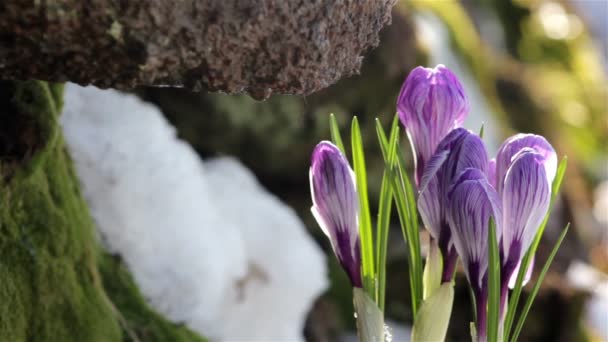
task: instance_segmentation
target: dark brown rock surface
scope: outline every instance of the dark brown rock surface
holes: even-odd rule
[[[5,0],[0,2],[0,79],[38,79],[128,89],[140,85],[169,85],[231,93],[248,93],[257,98],[264,98],[273,93],[308,94],[326,87],[343,77],[357,73],[365,50],[378,44],[378,34],[381,28],[390,21],[390,13],[395,0],[160,0],[132,1],[101,0]]]

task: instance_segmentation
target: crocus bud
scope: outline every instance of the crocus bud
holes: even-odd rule
[[[510,279],[525,253],[530,246],[549,208],[551,189],[551,184],[555,176],[557,165],[557,156],[553,148],[543,137],[530,134],[518,134],[505,141],[499,150],[496,159],[495,181],[498,192],[501,198],[504,215],[501,251],[501,256],[503,267],[501,276],[504,281]]]
[[[477,332],[479,341],[484,341],[486,336],[487,298],[488,292],[487,288],[488,256],[488,236],[490,217],[496,222],[497,241],[502,229],[501,223],[503,214],[501,210],[499,197],[495,190],[487,180],[485,174],[478,169],[467,169],[461,174],[449,193],[450,204],[448,217],[453,236],[454,245],[462,261],[466,275],[475,296],[477,308]]]
[[[426,165],[441,140],[454,128],[460,127],[469,110],[469,105],[462,86],[454,74],[443,65],[438,65],[434,69],[418,67],[411,71],[401,89],[397,103],[397,110],[401,121],[405,128],[415,155],[415,176],[416,184],[419,185]]]
[[[358,226],[358,219],[359,205],[354,174],[345,157],[335,145],[327,141],[323,141],[318,144],[313,151],[311,165],[309,173],[313,205],[311,210],[320,227],[329,238],[335,254],[355,287],[362,287],[360,245]]]
[[[511,274],[520,262],[523,255],[530,246],[549,208],[551,188],[547,180],[546,170],[543,164],[543,156],[527,148],[516,155],[511,165],[506,172],[502,189],[502,203],[504,214],[503,225],[505,229],[502,235],[502,258],[504,279],[509,279]]]
[[[542,136],[531,134],[522,134],[520,133],[506,139],[499,149],[495,162],[495,171],[493,175],[496,178],[492,181],[496,183],[496,188],[501,194],[507,170],[513,162],[516,155],[524,149],[530,149],[539,154],[539,159],[544,166],[548,184],[551,184],[555,176],[557,168],[557,155],[554,149],[548,141]]]
[[[448,210],[450,203],[448,196],[448,191],[458,177],[465,169],[472,168],[477,169],[484,174],[487,170],[488,158],[484,144],[478,136],[463,128],[458,128],[451,131],[439,144],[434,155],[426,166],[421,182],[418,203],[418,207],[422,220],[433,239],[437,241],[443,260],[443,267],[442,282],[451,281],[457,259],[456,251],[453,246],[451,237],[452,233],[448,221]]]

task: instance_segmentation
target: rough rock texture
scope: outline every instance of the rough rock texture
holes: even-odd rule
[[[248,93],[257,98],[266,98],[272,93],[308,94],[328,86],[341,77],[357,73],[365,50],[378,44],[378,32],[390,19],[391,8],[397,0],[217,0],[201,1],[193,0],[175,1],[165,0],[131,1],[99,0],[91,1],[69,0],[5,0],[0,3],[0,77],[7,79],[36,79],[93,84],[100,87],[131,88],[138,85],[182,85],[189,88],[232,93]]]
[[[130,94],[68,84],[66,88],[65,107],[61,120],[69,150],[74,159],[77,173],[100,235],[110,251],[123,257],[142,292],[154,308],[175,322],[183,323],[215,340],[238,341],[297,341],[302,339],[305,318],[314,301],[327,286],[325,256],[309,235],[295,212],[261,187],[252,173],[236,160],[226,157],[202,162],[191,146],[176,138],[175,130],[155,107]]]
[[[363,65],[361,75],[342,80],[333,86],[306,97],[287,95],[276,95],[261,103],[243,95],[232,96],[202,92],[194,93],[182,89],[150,88],[143,89],[139,92],[145,99],[158,105],[177,130],[180,137],[187,141],[203,156],[234,155],[256,174],[263,184],[301,212],[303,219],[309,219],[314,232],[320,232],[310,214],[310,196],[305,190],[309,188],[308,169],[310,162],[310,152],[318,141],[329,138],[328,116],[331,112],[335,114],[345,139],[349,139],[351,115],[358,115],[364,142],[370,185],[371,197],[378,191],[383,170],[383,164],[378,145],[374,118],[378,117],[387,128],[396,112],[395,105],[399,89],[409,70],[419,64],[426,64],[424,55],[416,45],[413,23],[409,17],[394,15],[390,26],[383,30],[381,36],[382,44],[367,56]],[[304,199],[299,204],[290,200],[292,194]],[[352,295],[349,291],[347,303],[352,303]],[[404,151],[408,153],[410,148],[404,144]]]
[[[168,322],[148,307],[119,260],[103,254],[95,241],[91,219],[81,195],[71,161],[65,150],[57,122],[62,103],[62,86],[33,81],[27,82],[13,82],[1,81],[0,86],[0,336],[0,341],[180,341],[203,342],[201,338],[187,329]]]

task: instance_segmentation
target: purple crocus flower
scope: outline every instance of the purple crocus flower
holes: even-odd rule
[[[468,169],[463,171],[455,182],[448,195],[450,202],[448,219],[453,235],[454,245],[463,263],[466,275],[475,296],[477,311],[477,332],[479,341],[486,341],[486,326],[488,292],[487,288],[488,276],[488,236],[490,217],[496,222],[497,239],[503,229],[501,223],[503,219],[499,197],[496,191],[487,180],[485,173],[478,169]]]
[[[485,174],[488,166],[488,157],[484,144],[478,136],[463,128],[457,128],[449,133],[439,144],[433,157],[429,160],[422,177],[418,201],[418,208],[423,222],[441,251],[443,262],[442,283],[451,281],[455,268],[457,257],[451,238],[452,232],[449,226],[448,213],[449,204],[448,193],[449,189],[463,171],[469,168],[474,168]]]
[[[360,245],[358,226],[358,219],[359,205],[354,174],[345,157],[335,145],[327,141],[322,141],[314,149],[309,173],[313,205],[311,210],[320,227],[329,238],[333,249],[340,263],[348,275],[353,286],[362,288]]]
[[[439,142],[454,128],[460,127],[469,110],[469,105],[462,86],[456,77],[449,69],[442,65],[438,65],[434,69],[418,67],[411,71],[401,89],[397,103],[397,110],[401,121],[405,128],[415,155],[415,183],[419,186],[427,163],[434,153]]]
[[[502,302],[506,301],[508,283],[513,284],[520,264],[523,256],[530,246],[549,208],[551,193],[551,184],[555,176],[557,167],[557,156],[552,146],[541,136],[529,134],[518,134],[506,140],[500,148],[496,157],[494,174],[490,174],[501,199],[504,214],[501,247],[502,268],[501,272],[502,286]],[[526,271],[530,273],[531,265]]]

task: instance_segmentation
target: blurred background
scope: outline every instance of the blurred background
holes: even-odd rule
[[[568,168],[562,190],[540,246],[536,264],[540,268],[563,227],[571,221],[572,227],[548,274],[522,333],[521,341],[608,341],[608,71],[608,0],[567,0],[555,1],[533,0],[473,0],[467,1],[430,0],[426,1],[400,1],[393,11],[392,24],[383,31],[380,46],[367,54],[360,75],[344,79],[337,84],[309,97],[274,96],[262,103],[248,97],[191,92],[177,89],[159,88],[140,89],[138,96],[157,105],[176,128],[179,136],[191,144],[202,157],[234,156],[252,170],[263,186],[293,208],[305,223],[310,233],[327,254],[330,287],[315,303],[306,320],[304,335],[311,341],[347,340],[355,335],[350,285],[335,260],[329,244],[312,218],[308,179],[309,155],[317,141],[329,138],[328,114],[334,113],[346,135],[352,115],[359,116],[365,140],[372,213],[375,209],[383,165],[375,136],[374,119],[379,118],[387,126],[396,111],[395,102],[401,85],[410,70],[416,66],[447,65],[462,80],[471,104],[471,112],[464,126],[476,132],[485,123],[485,139],[492,155],[504,139],[515,132],[527,132],[545,135],[561,156],[568,155]],[[395,218],[389,243],[387,315],[397,341],[404,340],[411,320],[405,246]],[[468,323],[472,318],[466,281],[459,273],[449,340],[464,341],[469,339]],[[267,235],[269,245],[280,242]],[[403,140],[404,151],[410,150]]]

